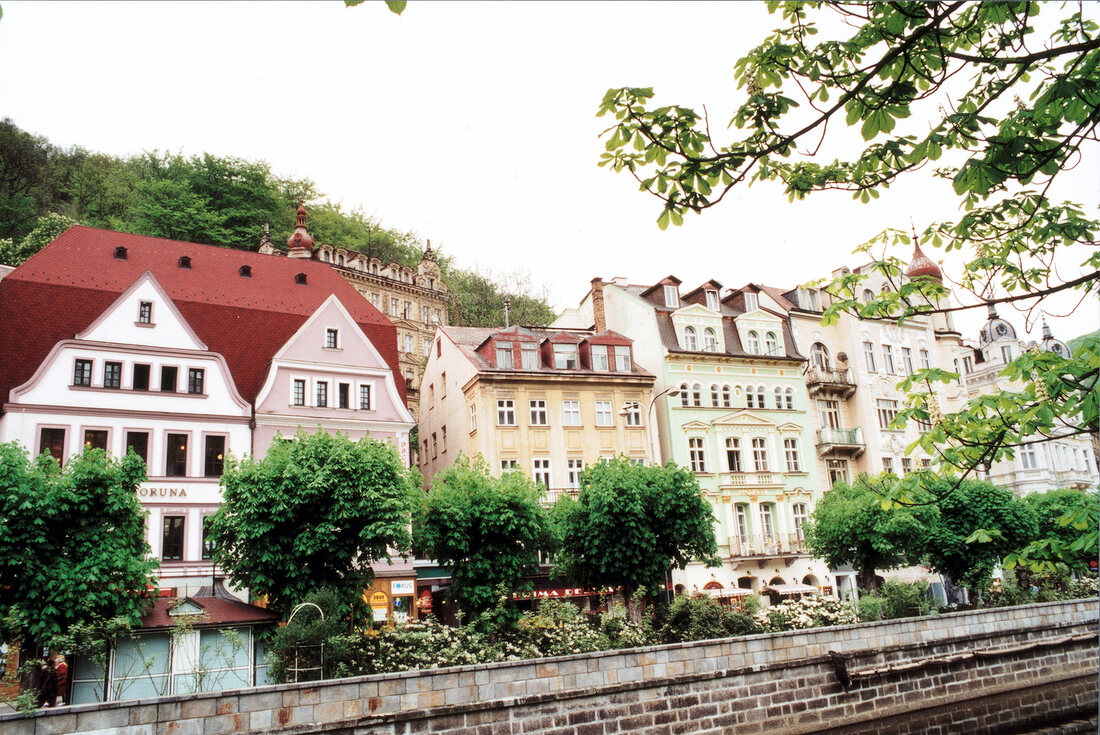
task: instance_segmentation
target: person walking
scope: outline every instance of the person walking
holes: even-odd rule
[[[52,659],[46,654],[42,659],[39,669],[38,707],[52,707],[56,706],[57,691],[57,673]]]

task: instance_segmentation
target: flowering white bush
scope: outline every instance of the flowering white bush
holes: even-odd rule
[[[798,599],[790,600],[768,608],[762,608],[755,613],[754,618],[762,630],[773,632],[858,623],[858,618],[851,605],[831,597],[816,595],[805,595]]]

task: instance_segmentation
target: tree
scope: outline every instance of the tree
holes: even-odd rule
[[[934,277],[901,278],[905,264],[899,258],[880,255],[877,247],[911,243],[906,226],[890,229],[857,249],[874,258],[870,265],[826,284],[835,299],[824,315],[827,323],[843,313],[902,321],[917,316],[1019,300],[1040,309],[1045,297],[1070,288],[1091,295],[1100,283],[1100,250],[1073,247],[1095,244],[1098,224],[1073,203],[1048,198],[1057,175],[1093,152],[1100,115],[1100,41],[1097,24],[1084,16],[1084,6],[1020,2],[991,3],[931,2],[772,3],[785,23],[735,65],[735,78],[747,96],[730,121],[730,141],[713,139],[709,119],[682,105],[651,106],[652,88],[611,88],[604,98],[598,115],[614,117],[600,165],[629,173],[663,204],[657,225],[682,224],[683,215],[716,206],[737,185],[779,180],[792,200],[825,190],[847,191],[867,203],[901,176],[938,165],[933,177],[950,185],[962,208],[958,220],[930,224],[919,237],[923,245],[961,251],[966,256],[958,286],[972,304],[942,306],[947,290]],[[953,415],[943,416],[929,386],[956,377],[936,369],[917,371],[905,384],[915,392],[899,420],[919,419],[933,424],[921,442],[937,455],[937,471],[963,478],[978,465],[1012,457],[1019,446],[1095,429],[1100,418],[1096,394],[1090,389],[1098,367],[1095,341],[1069,359],[1045,353],[1024,353],[1008,370],[1024,389],[980,396]],[[864,145],[848,160],[818,161],[817,154],[845,134],[844,127],[857,128]],[[921,471],[883,486],[889,498],[902,502],[922,485],[927,488],[936,474]],[[888,277],[895,287],[864,304],[860,282],[873,274]]]
[[[0,121],[0,238],[19,239],[30,231],[43,203],[48,197],[49,186],[48,159],[53,149],[44,138],[32,135],[18,128],[9,117]]]
[[[642,466],[622,456],[612,460],[603,460],[581,472],[578,500],[564,496],[552,509],[562,545],[554,560],[558,571],[582,585],[597,587],[621,587],[625,598],[633,604],[636,591],[643,587],[650,592],[664,586],[670,565],[683,569],[689,561],[698,560],[713,566],[718,566],[713,513],[692,473],[674,464]]]
[[[331,435],[320,430],[312,435],[300,430],[292,440],[275,440],[262,460],[230,458],[223,475],[224,499],[210,526],[217,545],[216,560],[238,586],[248,587],[256,595],[266,595],[274,608],[285,612],[312,591],[328,585],[341,594],[347,604],[358,600],[373,578],[371,563],[389,559],[392,551],[406,553],[410,545],[409,525],[419,479],[401,461],[392,445],[367,438],[353,441],[343,434]]]
[[[544,326],[555,320],[556,314],[548,304],[545,286],[538,291],[531,282],[530,275],[518,271],[504,277],[495,277],[491,274],[452,268],[442,274],[450,289],[450,309],[451,323],[458,326],[498,326],[506,324],[532,326]],[[505,303],[507,299],[509,317],[505,320]]]
[[[49,213],[37,220],[34,228],[16,245],[10,240],[0,240],[0,264],[16,266],[20,265],[54,239],[70,227],[79,223],[69,218],[59,214]]]
[[[450,599],[471,619],[495,606],[502,591],[508,593],[531,589],[531,582],[524,577],[538,572],[540,552],[549,548],[551,537],[549,515],[539,500],[543,490],[520,472],[506,472],[499,478],[492,477],[487,464],[480,456],[473,461],[460,454],[454,464],[435,476],[432,489],[424,501],[416,525],[416,546],[425,557],[434,559],[451,572]]]
[[[807,545],[813,555],[824,559],[832,568],[851,563],[857,572],[860,589],[878,591],[877,572],[917,563],[921,557],[927,532],[937,516],[936,507],[925,505],[885,510],[879,488],[880,479],[861,474],[854,484],[838,483],[818,502],[805,532]]]
[[[1033,572],[1057,571],[1060,565],[1074,572],[1088,571],[1088,562],[1097,559],[1097,544],[1093,541],[1100,516],[1100,497],[1096,492],[1071,489],[1057,489],[1023,496],[1022,501],[1035,513],[1039,531],[1035,540],[1005,557],[1004,567],[1011,570],[1018,566],[1028,566]]]
[[[966,479],[949,494],[940,488],[939,514],[926,533],[926,559],[934,570],[947,576],[953,583],[980,591],[988,587],[993,570],[1006,554],[1020,548],[1035,538],[1038,528],[1035,512],[1006,489],[995,486],[988,482]],[[956,484],[949,478],[942,478],[938,482],[942,487]],[[996,529],[986,533],[982,529]]]
[[[31,651],[74,625],[119,618],[136,625],[149,603],[148,589],[157,582],[153,572],[158,562],[150,558],[144,530],[145,513],[137,497],[137,487],[145,478],[144,463],[132,452],[120,460],[108,458],[101,449],[89,449],[60,468],[55,460],[45,454],[32,461],[18,444],[0,444],[0,585],[0,640],[21,640]]]

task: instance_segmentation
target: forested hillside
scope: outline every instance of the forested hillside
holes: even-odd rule
[[[363,252],[385,261],[416,265],[425,247],[417,233],[384,227],[360,210],[347,210],[329,201],[312,180],[279,177],[266,162],[204,154],[187,157],[154,150],[124,159],[75,147],[62,148],[19,128],[9,118],[0,122],[0,264],[19,265],[73,223],[220,246],[256,250],[264,223],[269,221],[276,246],[293,230],[298,200],[306,200],[309,211],[309,228],[316,241]],[[513,274],[505,278],[457,267],[451,255],[437,250],[437,258],[452,292],[452,323],[467,326],[488,326],[504,324],[503,298],[510,297],[510,322],[542,327],[554,318],[544,287],[535,292],[527,274]]]

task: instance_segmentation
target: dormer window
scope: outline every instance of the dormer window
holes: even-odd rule
[[[511,342],[497,342],[495,346],[496,362],[497,369],[513,369],[514,364],[513,357],[513,348]]]
[[[679,308],[679,299],[677,287],[673,285],[664,285],[664,292],[665,306],[671,308]]]
[[[191,258],[188,256],[181,256],[178,260],[178,267],[181,269],[191,269]]]
[[[325,347],[329,349],[338,349],[338,329],[332,328],[326,328]]]
[[[521,343],[521,364],[523,370],[537,370],[539,367],[537,346],[533,343]]]
[[[152,302],[146,301],[140,301],[139,306],[138,323],[143,324],[151,324]]]
[[[239,276],[243,278],[252,278],[252,271],[250,266],[246,265],[242,265],[239,269]]]
[[[756,293],[744,293],[745,311],[748,312],[758,309],[758,298]]]
[[[591,353],[591,368],[595,371],[606,371],[610,369],[608,355],[608,347],[605,345],[594,345],[590,347]]]
[[[114,258],[121,260],[127,260],[127,247],[119,246],[114,249]]]
[[[709,289],[705,291],[706,297],[706,302],[707,308],[718,313],[720,311],[719,304],[719,295],[717,290]]]
[[[771,355],[775,355],[779,352],[777,336],[772,332],[768,332],[765,338],[766,350],[766,354]]]
[[[572,344],[553,344],[554,364],[556,369],[578,369],[577,346]]]
[[[632,372],[632,364],[630,350],[630,346],[618,346],[614,347],[616,371],[625,372]]]
[[[295,283],[299,285],[307,285],[307,277],[305,273],[298,273],[295,277]]]

